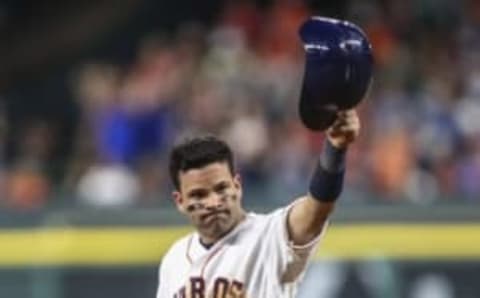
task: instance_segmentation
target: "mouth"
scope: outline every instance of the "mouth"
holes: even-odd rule
[[[206,221],[210,221],[219,219],[222,217],[227,216],[229,215],[229,211],[225,210],[221,210],[223,211],[217,211],[206,214],[201,216],[201,220],[205,222]]]

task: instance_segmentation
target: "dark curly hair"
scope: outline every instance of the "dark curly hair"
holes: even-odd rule
[[[180,189],[179,173],[191,169],[201,168],[216,162],[226,162],[232,175],[234,174],[233,153],[227,143],[213,136],[206,136],[190,138],[185,140],[173,148],[170,154],[169,171],[173,184],[176,189]]]

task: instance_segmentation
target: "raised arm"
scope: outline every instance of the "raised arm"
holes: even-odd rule
[[[336,122],[326,131],[327,137],[317,165],[311,180],[310,185],[309,192],[306,196],[299,198],[290,210],[287,221],[287,226],[290,240],[296,245],[303,245],[308,243],[318,236],[321,231],[328,217],[334,209],[335,202],[341,192],[343,185],[343,179],[345,171],[345,159],[348,146],[358,137],[360,129],[360,122],[356,110],[351,110],[339,112]]]

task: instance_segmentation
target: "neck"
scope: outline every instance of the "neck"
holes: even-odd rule
[[[200,244],[206,249],[208,250],[209,249],[216,243],[214,242],[208,243],[208,244],[204,242],[203,238],[201,236],[199,239]]]

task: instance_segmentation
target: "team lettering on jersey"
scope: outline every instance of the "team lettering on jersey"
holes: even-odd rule
[[[244,290],[244,285],[240,282],[235,280],[231,281],[225,278],[220,277],[215,279],[214,285],[211,293],[207,296],[206,289],[206,285],[205,280],[201,277],[191,277],[187,285],[181,288],[172,298],[246,298]]]

